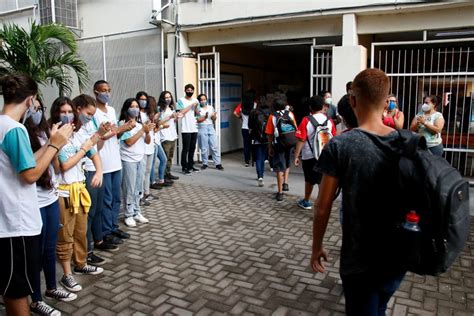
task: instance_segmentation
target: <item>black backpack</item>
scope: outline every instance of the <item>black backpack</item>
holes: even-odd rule
[[[282,112],[284,113],[278,112],[274,113],[276,120],[276,124],[275,128],[276,128],[278,132],[278,136],[276,139],[276,143],[280,144],[283,147],[288,149],[295,146],[297,142],[296,133],[297,129],[293,120],[290,115],[290,111],[286,110]]]
[[[255,113],[252,113],[251,116],[255,115],[252,119],[251,133],[252,139],[257,140],[260,144],[264,144],[268,143],[268,140],[266,132],[266,127],[270,112],[267,108],[267,110],[263,109],[255,110]]]
[[[469,204],[469,183],[442,157],[435,156],[427,149],[424,137],[414,134],[407,130],[399,130],[400,149],[398,163],[398,185],[401,198],[396,201],[399,212],[396,216],[398,221],[395,225],[397,229],[392,244],[394,246],[393,253],[397,255],[394,265],[420,275],[438,275],[447,271],[462,251],[469,234],[470,225]],[[415,211],[419,218],[420,232],[410,232],[403,228],[402,224],[410,211]],[[377,139],[366,133],[380,149],[384,149]]]

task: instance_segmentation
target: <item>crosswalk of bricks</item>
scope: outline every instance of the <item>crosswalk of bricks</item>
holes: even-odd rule
[[[53,304],[65,314],[86,315],[315,315],[344,315],[344,299],[338,273],[339,249],[341,245],[341,232],[336,204],[325,237],[325,245],[329,252],[328,273],[316,274],[310,270],[312,212],[296,208],[296,197],[287,196],[284,202],[275,202],[271,194],[211,188],[201,185],[185,185],[178,182],[173,187],[158,191],[160,198],[144,209],[144,214],[151,222],[128,230],[132,235],[116,253],[100,253],[111,262],[104,265],[104,275],[78,278],[84,287],[76,301]],[[473,232],[462,256],[450,272],[438,278],[408,275],[389,305],[391,315],[474,315],[474,237]]]

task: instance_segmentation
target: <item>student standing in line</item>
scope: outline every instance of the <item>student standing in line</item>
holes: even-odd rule
[[[56,171],[59,172],[59,163],[56,156],[49,166],[41,176],[36,183],[37,194],[43,226],[42,227],[40,238],[40,250],[39,261],[43,270],[46,283],[46,290],[44,294],[46,297],[68,302],[76,299],[77,295],[57,287],[56,276],[56,253],[57,233],[60,227],[60,215],[57,188]],[[50,137],[50,127],[44,115],[45,109],[39,101],[38,103],[39,107],[37,111],[25,121],[32,150],[36,153],[47,143]],[[43,301],[41,290],[41,271],[37,270],[34,278],[32,282],[33,292],[31,299],[30,310],[35,313],[47,315],[61,315],[60,311],[57,310]],[[72,123],[72,119],[63,122],[64,125]]]
[[[208,168],[208,160],[209,152],[210,150],[215,167],[219,170],[225,170],[221,164],[221,157],[218,148],[216,132],[214,126],[215,121],[217,117],[217,113],[212,106],[207,103],[207,96],[204,94],[200,94],[197,98],[200,104],[199,108],[196,109],[196,114],[198,126],[198,141],[201,152],[202,165],[201,169],[204,170]]]
[[[244,154],[245,167],[249,167],[251,158],[251,140],[249,132],[249,117],[250,113],[256,106],[256,94],[254,90],[249,90],[244,93],[242,100],[242,103],[238,104],[233,113],[236,117],[242,120],[242,125],[241,129],[243,142]]]
[[[122,188],[122,192],[125,210],[125,224],[130,227],[136,227],[136,222],[143,223],[147,223],[150,221],[141,214],[140,200],[143,190],[144,162],[143,160],[145,153],[145,144],[149,144],[151,141],[150,131],[156,126],[151,122],[144,124],[141,123],[139,105],[136,99],[130,98],[125,101],[121,110],[119,125],[123,125],[130,121],[134,121],[135,126],[132,130],[125,132],[121,137],[121,146],[120,150],[123,168]]]
[[[98,106],[94,118],[98,124],[109,124],[110,131],[102,137],[103,145],[98,152],[102,160],[103,172],[103,192],[102,215],[102,229],[103,241],[117,245],[123,243],[122,239],[129,239],[131,235],[119,229],[118,218],[120,210],[121,200],[122,164],[120,157],[120,147],[118,137],[127,131],[131,130],[134,126],[131,122],[118,127],[118,123],[115,109],[110,104],[111,92],[111,88],[108,82],[103,80],[98,80],[93,87],[96,100]],[[105,263],[105,259],[98,257],[92,253],[88,258],[88,264],[99,265]]]
[[[42,223],[36,191],[36,182],[47,169],[58,152],[66,143],[72,132],[72,127],[69,123],[59,128],[53,124],[49,140],[34,155],[26,129],[19,121],[24,122],[38,110],[35,101],[39,86],[27,75],[6,75],[0,79],[4,103],[0,118],[0,184],[2,188],[2,197],[0,201],[0,248],[3,252],[4,257],[0,261],[0,292],[4,301],[7,315],[16,315],[25,316],[30,314],[27,296],[33,293],[31,283],[37,270],[39,270],[39,237],[42,227]]]
[[[179,99],[177,103],[177,110],[179,110],[182,117],[181,131],[182,141],[181,161],[182,171],[185,175],[191,175],[191,172],[199,172],[199,169],[194,167],[194,155],[196,147],[197,137],[198,132],[195,111],[199,103],[196,99],[192,97],[194,93],[194,86],[188,83],[185,87],[185,97]]]
[[[60,219],[62,226],[58,232],[57,255],[63,270],[63,275],[60,282],[68,291],[75,292],[82,290],[82,286],[78,284],[72,274],[86,274],[95,275],[103,272],[102,268],[87,264],[87,219],[89,210],[91,206],[91,199],[84,183],[86,179],[82,166],[83,158],[88,157],[93,161],[96,171],[91,181],[93,187],[99,187],[102,183],[102,168],[100,158],[94,148],[101,136],[97,133],[91,137],[82,126],[91,120],[96,110],[95,103],[89,104],[90,99],[80,95],[72,101],[64,97],[61,102],[54,102],[51,111],[51,122],[62,122],[67,117],[74,116],[75,132],[64,147],[59,152],[59,159],[60,167],[58,192],[59,192]],[[71,261],[74,261],[74,270],[71,269]]]
[[[159,121],[163,124],[167,124],[169,128],[164,128],[160,129],[160,136],[161,144],[166,155],[167,159],[166,167],[165,172],[165,180],[178,180],[179,177],[171,174],[171,170],[172,162],[174,156],[174,152],[176,147],[176,141],[178,137],[176,129],[176,123],[177,117],[174,106],[175,106],[172,94],[168,91],[163,91],[160,95],[158,102],[158,105],[160,109],[160,116]]]

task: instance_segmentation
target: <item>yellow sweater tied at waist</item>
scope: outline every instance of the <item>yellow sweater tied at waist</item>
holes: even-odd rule
[[[69,191],[69,200],[71,212],[74,212],[76,215],[79,211],[79,207],[82,206],[85,213],[88,213],[91,206],[91,198],[88,192],[84,183],[82,182],[75,182],[71,184],[63,184],[59,185],[58,190]]]

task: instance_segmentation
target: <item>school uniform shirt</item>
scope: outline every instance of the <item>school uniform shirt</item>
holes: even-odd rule
[[[16,237],[21,236],[35,236],[41,233],[42,224],[36,192],[36,183],[29,184],[22,180],[19,174],[23,171],[36,167],[36,163],[34,155],[32,151],[29,138],[26,129],[23,125],[6,115],[0,115],[0,187],[2,191],[0,202],[0,238]]]
[[[164,128],[159,131],[160,136],[160,140],[161,142],[168,141],[174,141],[178,138],[176,130],[176,123],[174,119],[170,119],[165,123],[170,126],[168,128]],[[161,112],[160,120],[166,119],[167,118],[173,114],[174,112],[169,106],[165,111]]]
[[[194,109],[191,108],[184,116],[182,119],[181,132],[184,133],[197,133],[197,121],[195,116]],[[178,110],[182,110],[184,109],[193,103],[198,103],[197,99],[193,98],[189,100],[183,97],[178,100],[177,104],[177,108]]]
[[[145,153],[145,140],[146,136],[145,132],[132,146],[127,145],[124,141],[128,139],[139,133],[142,128],[142,124],[136,122],[136,126],[131,130],[124,133],[120,139],[121,142],[120,145],[121,160],[128,162],[139,162],[143,160]],[[122,121],[118,124],[122,125],[126,122]]]
[[[249,115],[243,114],[242,111],[242,105],[243,104],[239,103],[234,111],[234,114],[241,116],[242,120],[242,125],[241,129],[245,129],[248,130],[249,128]],[[255,102],[253,108],[254,109],[255,109],[257,104]]]
[[[301,140],[305,142],[301,152],[302,160],[314,159],[315,156],[308,142],[312,144],[313,140],[316,131],[313,125],[307,116],[302,119],[302,120],[296,132],[296,137]],[[327,120],[328,127],[331,131],[332,135],[335,136],[336,134],[336,130],[335,125],[332,120],[328,118],[325,114],[321,113],[317,113],[312,115],[316,120],[319,124],[323,124]]]
[[[268,135],[274,135],[274,137],[278,137],[278,133],[276,127],[277,119],[273,112],[272,114],[269,115],[269,116],[266,127],[265,132]],[[293,121],[295,125],[296,126],[297,126],[295,118],[293,113],[289,111],[289,115],[290,117]],[[279,114],[283,114],[285,112],[283,111],[278,111]]]
[[[155,141],[154,143],[155,138],[155,134],[154,130],[150,130],[150,134],[151,140],[149,144],[146,144],[145,142],[145,155],[150,155],[154,154],[155,148],[154,149]],[[150,119],[147,113],[143,112],[140,112],[141,120],[143,124],[147,123],[151,120]]]
[[[99,126],[101,124],[99,124],[94,116],[91,121],[81,126],[82,133],[83,133],[88,137],[86,138],[91,138],[94,134],[98,132]],[[85,171],[96,171],[95,167],[90,159],[86,157],[83,161],[84,162],[84,166],[83,167]],[[94,150],[97,151],[97,145],[94,145]]]
[[[60,163],[64,163],[66,162],[80,151],[82,146],[90,137],[89,133],[87,131],[84,127],[80,127],[79,131],[73,133],[67,144],[60,150],[58,158]],[[83,164],[86,162],[84,158],[73,167],[66,171],[60,171],[58,179],[60,184],[72,184],[76,182],[81,182],[85,181],[85,177],[83,168]],[[90,158],[96,153],[96,149],[93,148],[86,152],[86,158]],[[59,195],[63,197],[68,197],[68,192],[59,191]]]
[[[198,127],[209,125],[213,125],[213,122],[211,117],[214,112],[215,112],[213,107],[210,105],[208,105],[204,108],[200,107],[199,110],[199,116],[201,117],[205,117],[206,113],[208,113],[208,117],[203,121],[204,122],[198,123]]]
[[[51,177],[51,182],[52,186],[50,189],[37,185],[37,193],[39,208],[43,208],[52,204],[58,200],[57,181],[56,176],[53,165],[51,163],[48,168],[48,171]],[[39,138],[40,144],[43,146],[48,140],[45,134]]]

